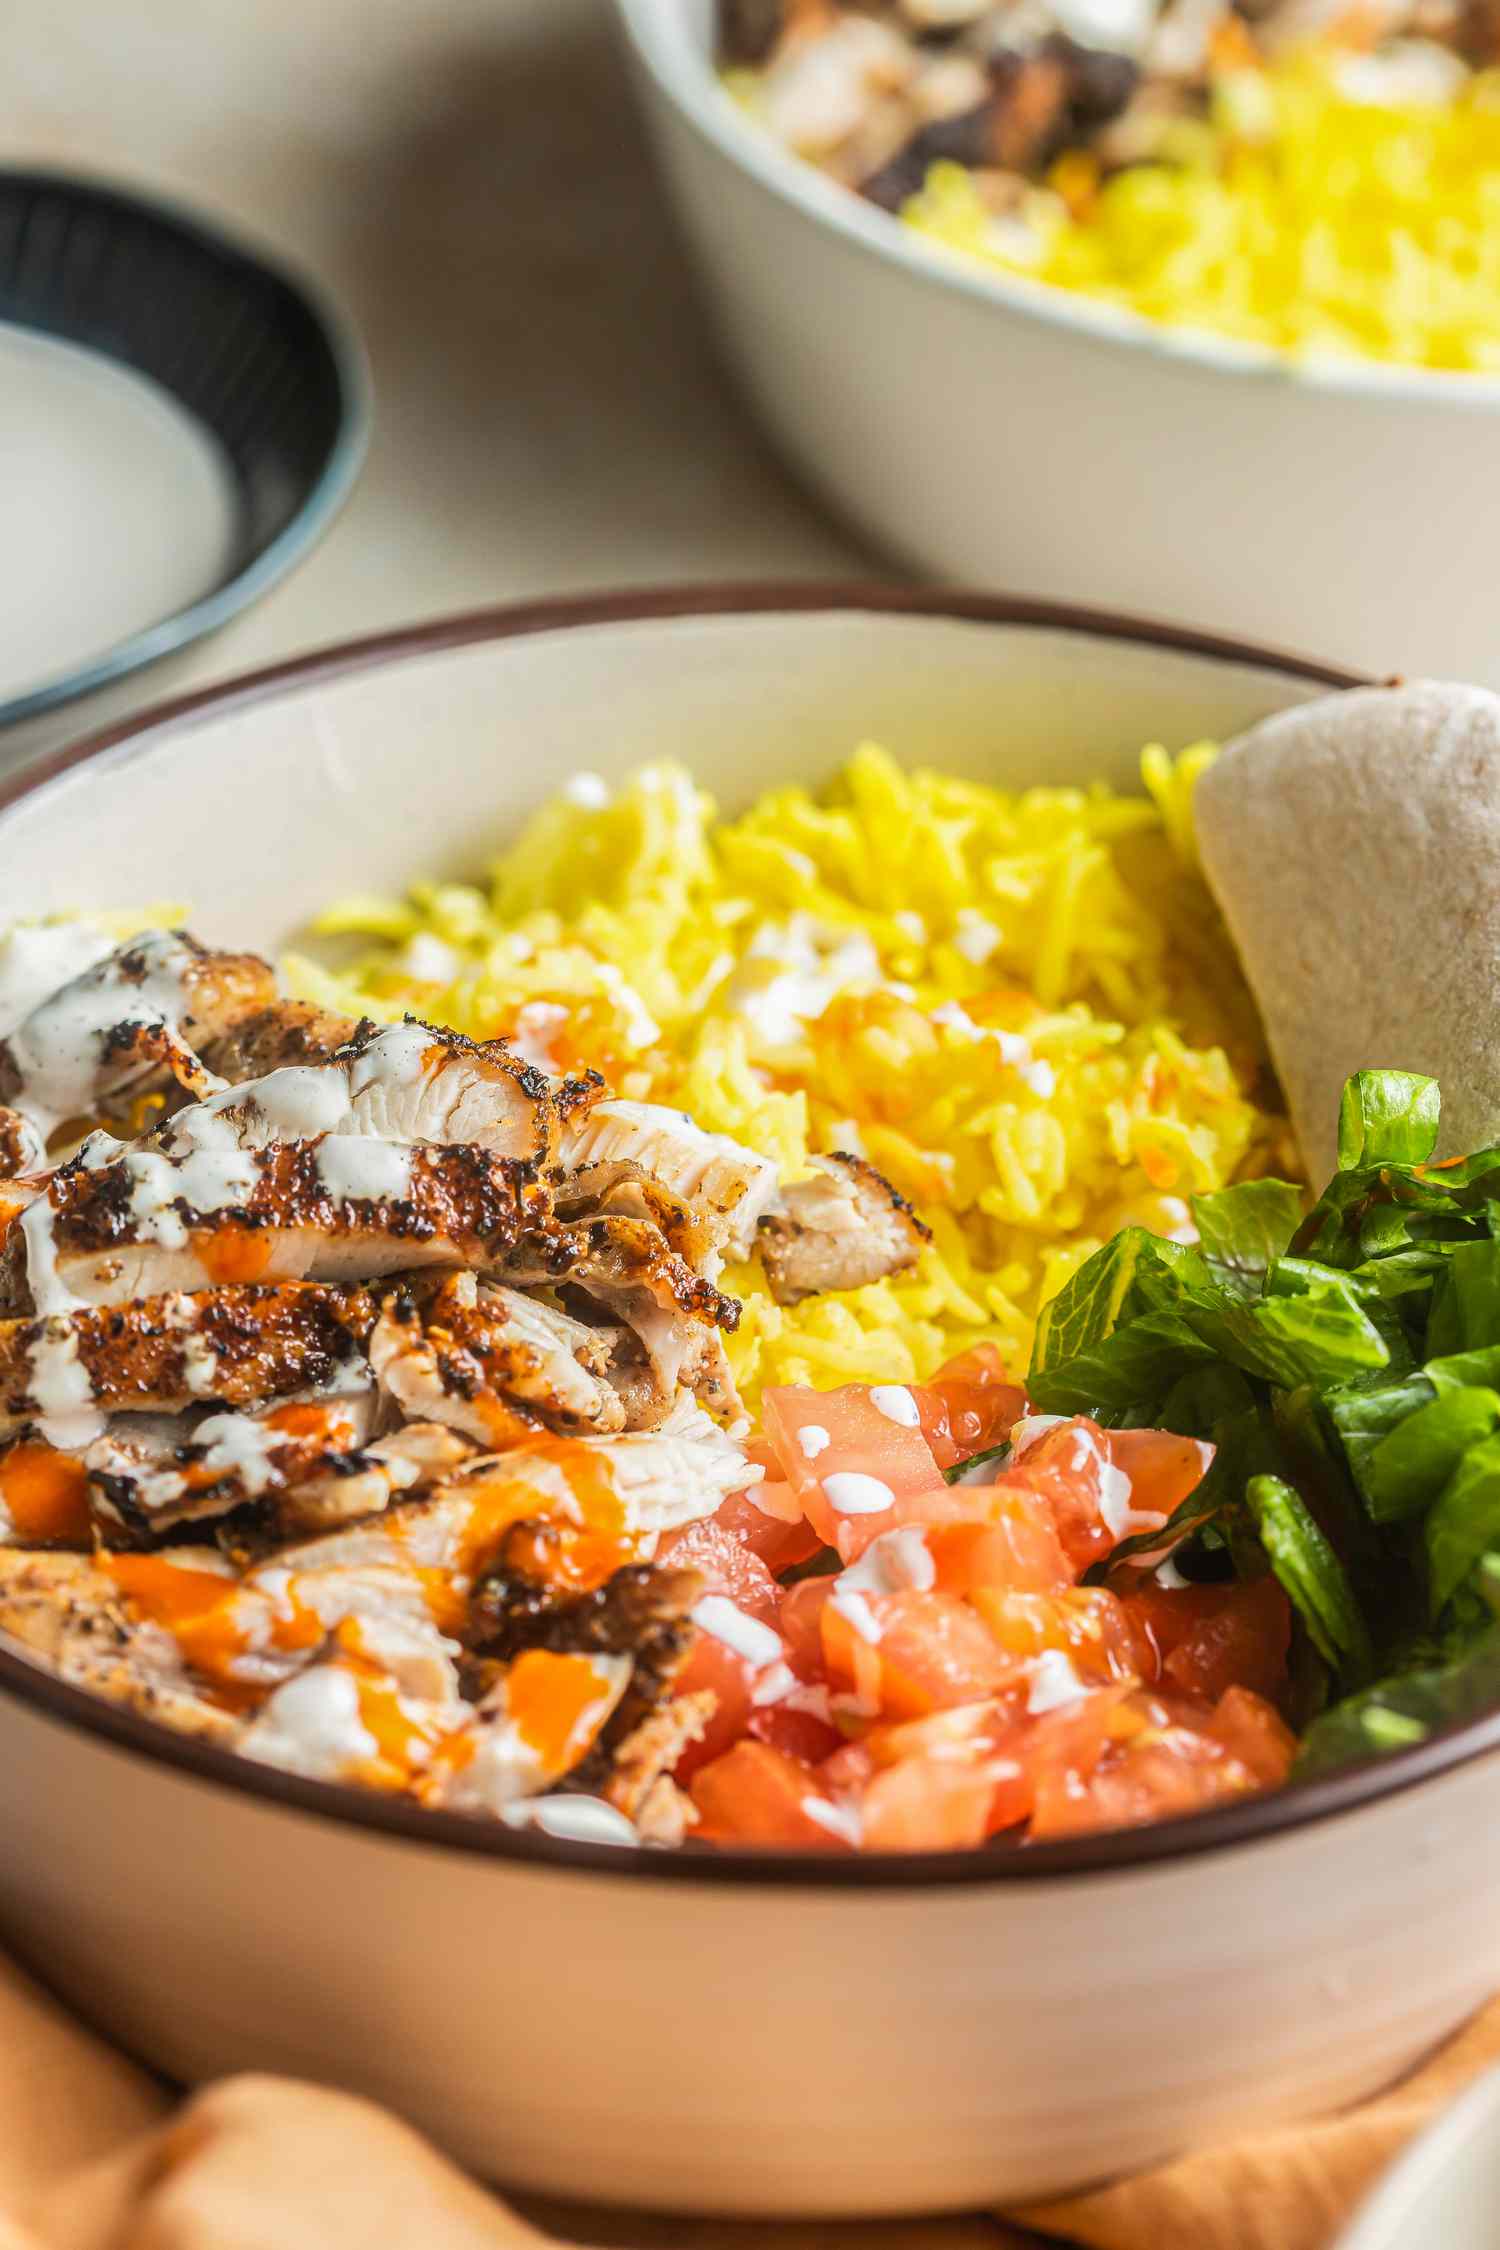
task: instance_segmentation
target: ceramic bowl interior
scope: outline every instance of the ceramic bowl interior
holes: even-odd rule
[[[1007,786],[1100,779],[1134,790],[1141,744],[1227,736],[1283,705],[1350,682],[1349,675],[1192,634],[992,598],[861,589],[729,589],[554,602],[453,621],[329,652],[184,700],[65,753],[0,790],[0,856],[7,870],[6,913],[28,915],[179,900],[203,938],[275,952],[340,893],[394,891],[419,874],[473,878],[527,814],[581,767],[616,780],[647,758],[677,758],[730,810],[772,784],[820,782],[870,736],[908,763],[931,763]],[[1143,1830],[1045,1844],[1020,1855],[988,1852],[860,1858],[741,1854],[632,1855],[531,1836],[279,1774],[180,1738],[54,1681],[0,1648],[0,1694],[18,1695],[168,1763],[365,1825],[440,1838],[465,1850],[631,1867],[632,1872],[732,1877],[746,1863],[805,1883],[968,1882],[1133,1865],[1291,1828],[1410,1785],[1500,1744],[1500,1713],[1348,1775]]]
[[[347,323],[314,287],[199,219],[161,202],[99,182],[44,171],[0,170],[0,321],[84,347],[158,384],[213,441],[231,476],[238,521],[228,575],[191,602],[74,668],[0,701],[1,729],[96,691],[214,631],[270,589],[316,542],[348,495],[363,457],[369,422],[368,382],[361,350]]]

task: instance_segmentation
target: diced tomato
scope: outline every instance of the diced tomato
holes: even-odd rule
[[[809,1802],[837,1820],[836,1807],[811,1770],[760,1741],[744,1741],[696,1774],[690,1792],[701,1821],[699,1834],[712,1840],[764,1846],[791,1846],[834,1850],[851,1848],[846,1839],[808,1813]]]
[[[1297,1749],[1297,1739],[1271,1705],[1244,1686],[1232,1686],[1222,1695],[1206,1728],[1265,1788],[1278,1787],[1287,1780]]]
[[[1049,1506],[1031,1487],[1009,1480],[994,1485],[938,1488],[901,1501],[894,1513],[900,1524],[922,1525],[940,1590],[965,1593],[982,1585],[1015,1590],[1056,1591],[1071,1585],[1074,1576],[1057,1535]]]
[[[1104,1448],[1111,1463],[1123,1471],[1131,1482],[1131,1510],[1168,1516],[1195,1490],[1213,1459],[1214,1447],[1209,1443],[1153,1429],[1102,1432]]]
[[[814,1767],[837,1751],[843,1739],[836,1726],[813,1711],[797,1708],[793,1703],[778,1702],[752,1707],[747,1726],[748,1735]]]
[[[898,1500],[942,1485],[934,1456],[920,1430],[879,1411],[868,1386],[856,1385],[826,1392],[791,1387],[767,1390],[762,1404],[767,1432],[778,1460],[820,1539],[850,1560],[896,1520],[892,1512]],[[881,1504],[882,1493],[889,1493],[889,1504]]]
[[[778,1479],[762,1482],[724,1500],[712,1520],[758,1556],[774,1574],[789,1570],[817,1553],[822,1543],[806,1520],[800,1501],[789,1484]]]
[[[1085,1418],[1073,1418],[1046,1431],[1023,1450],[1012,1473],[1030,1483],[1051,1502],[1061,1540],[1075,1571],[1079,1574],[1109,1554],[1122,1538],[1149,1527],[1153,1515],[1164,1520],[1197,1485],[1213,1455],[1211,1446],[1161,1431],[1106,1432]]]
[[[726,1598],[747,1618],[776,1630],[783,1593],[762,1560],[719,1523],[711,1519],[696,1522],[662,1540],[657,1561],[677,1568],[694,1569],[702,1575],[705,1593]],[[680,1782],[721,1754],[744,1733],[751,1713],[753,1688],[762,1668],[726,1641],[701,1627],[675,1683],[675,1693],[688,1694],[711,1691],[717,1702],[702,1739],[687,1746],[674,1772]]]
[[[1178,1724],[1165,1729],[1143,1728],[1137,1739],[1102,1755],[1088,1774],[1051,1775],[1037,1790],[1029,1833],[1039,1839],[1142,1824],[1199,1810],[1255,1791],[1257,1778],[1214,1737]]]
[[[837,1603],[827,1602],[821,1612],[823,1651],[830,1676],[853,1689],[855,1696],[874,1701],[886,1717],[914,1717],[951,1705],[979,1701],[996,1694],[1005,1683],[1009,1668],[984,1625],[966,1603],[946,1593],[916,1591],[863,1597],[880,1638],[872,1643]]]
[[[756,1676],[755,1669],[723,1641],[701,1630],[674,1682],[674,1695],[688,1695],[708,1691],[716,1698],[701,1738],[686,1745],[674,1769],[674,1778],[683,1785],[698,1769],[719,1758],[745,1734],[752,1712],[751,1698]]]
[[[845,1741],[818,1765],[819,1778],[830,1792],[839,1796],[859,1793],[877,1770],[866,1738],[853,1738]]]
[[[1018,1671],[1049,1650],[1067,1654],[1080,1678],[1091,1684],[1141,1676],[1150,1666],[1151,1647],[1144,1645],[1123,1603],[1106,1589],[1073,1587],[1051,1594],[976,1589],[968,1598],[1009,1663],[1006,1677],[1014,1680]]]
[[[835,1582],[830,1574],[800,1580],[784,1590],[777,1627],[783,1639],[786,1661],[801,1679],[812,1680],[822,1669],[821,1613]]]
[[[1290,1604],[1276,1579],[1269,1575],[1251,1581],[1164,1589],[1151,1578],[1123,1597],[1125,1608],[1155,1650],[1162,1683],[1213,1704],[1232,1686],[1247,1688],[1264,1698],[1274,1698],[1284,1684],[1291,1631]]]
[[[982,1345],[951,1360],[915,1392],[920,1407],[922,1429],[942,1469],[1003,1443],[1014,1425],[1026,1412],[1025,1392],[1008,1380],[1000,1353],[993,1345]]]
[[[951,1761],[915,1756],[903,1760],[875,1775],[860,1800],[864,1847],[871,1849],[909,1850],[974,1848],[992,1831],[991,1810],[995,1794],[991,1760]]]
[[[706,1592],[727,1596],[747,1615],[774,1626],[783,1594],[764,1561],[715,1519],[703,1519],[663,1537],[656,1558],[659,1565],[699,1571]]]

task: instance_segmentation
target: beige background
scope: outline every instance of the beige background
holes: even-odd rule
[[[321,549],[259,608],[187,658],[132,683],[124,700],[134,704],[336,638],[507,597],[604,584],[722,576],[868,574],[872,560],[823,517],[773,462],[718,370],[638,129],[607,0],[7,0],[2,157],[69,166],[171,191],[305,265],[335,291],[366,337],[378,396],[375,437],[360,489]],[[83,720],[64,713],[0,749],[0,761],[77,733]]]

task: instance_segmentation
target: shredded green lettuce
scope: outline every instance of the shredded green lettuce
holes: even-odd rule
[[[1080,1268],[1041,1315],[1027,1388],[1038,1411],[1089,1415],[1109,1427],[1158,1426],[1215,1442],[1213,1467],[1163,1530],[1126,1541],[1108,1563],[1170,1549],[1190,1575],[1275,1573],[1291,1602],[1304,1661],[1307,1771],[1385,1753],[1491,1702],[1500,1704],[1500,1154],[1500,1145],[1436,1164],[1441,1099],[1435,1081],[1399,1070],[1362,1070],[1346,1084],[1339,1113],[1339,1171],[1311,1207],[1292,1184],[1259,1179],[1193,1200],[1197,1248],[1127,1228]]]

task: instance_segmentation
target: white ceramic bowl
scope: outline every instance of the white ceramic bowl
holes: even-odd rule
[[[1500,2071],[1489,2073],[1431,2125],[1389,2171],[1363,2205],[1334,2250],[1496,2250],[1500,2242]]]
[[[618,0],[663,164],[732,360],[775,438],[805,477],[886,550],[937,575],[1233,628],[1379,672],[1422,671],[1500,685],[1500,638],[1494,627],[1492,526],[1500,492],[1500,381],[1346,363],[1319,373],[1262,350],[1176,331],[947,256],[782,149],[741,115],[711,71],[713,0]]]
[[[869,1860],[623,1852],[551,1842],[246,1766],[71,1690],[0,1648],[0,1927],[64,1994],[134,2051],[183,2080],[250,2066],[322,2076],[392,2102],[478,2170],[537,2190],[699,2211],[852,2213],[959,2208],[1062,2191],[1228,2131],[1345,2102],[1372,2089],[1455,2025],[1500,1978],[1500,1718],[1352,1777],[1152,1830],[994,1855]],[[475,871],[528,808],[582,764],[616,777],[646,756],[679,756],[731,807],[768,785],[827,775],[861,737],[1000,782],[1105,778],[1132,787],[1139,744],[1235,730],[1339,677],[1184,636],[978,600],[809,590],[567,602],[457,622],[334,652],[163,709],[0,792],[0,865],[6,914],[163,897],[188,900],[206,937],[274,948],[332,893],[397,885],[422,870]]]

